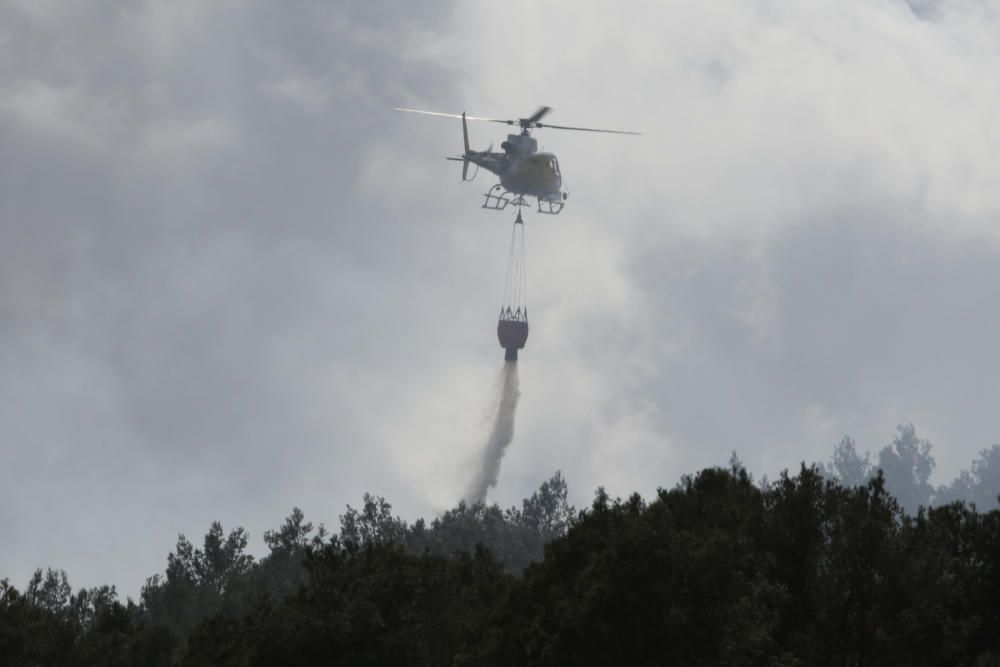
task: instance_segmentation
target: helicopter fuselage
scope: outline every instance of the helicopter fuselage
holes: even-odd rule
[[[504,188],[511,193],[537,197],[548,200],[560,200],[564,197],[561,189],[562,181],[557,159],[552,153],[536,153],[524,154],[493,152],[471,152],[464,157],[472,163],[497,175]]]
[[[541,106],[529,117],[516,119],[499,119],[440,112],[397,107],[393,110],[427,115],[460,118],[462,122],[464,151],[461,155],[445,159],[462,162],[462,181],[469,181],[468,171],[471,164],[496,174],[501,180],[486,193],[483,208],[502,210],[509,204],[519,208],[526,205],[525,196],[534,196],[537,200],[539,213],[558,214],[562,209],[568,194],[561,190],[563,181],[555,155],[537,151],[537,141],[530,135],[531,129],[540,128],[619,134],[640,134],[636,132],[549,124],[540,121],[551,111],[551,107]],[[467,120],[490,122],[521,127],[521,134],[509,134],[501,146],[504,152],[484,151],[474,151],[470,149]]]

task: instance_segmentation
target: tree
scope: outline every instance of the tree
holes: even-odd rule
[[[343,542],[361,545],[391,543],[403,544],[407,531],[407,523],[397,516],[392,515],[392,506],[382,497],[365,493],[363,506],[360,512],[348,505],[345,514],[340,517],[341,523],[340,537]]]
[[[417,665],[470,665],[491,664],[498,637],[494,616],[505,600],[510,580],[493,557],[484,549],[447,558],[430,554],[414,555],[398,543],[373,541],[366,543],[332,541],[320,549],[311,549],[306,561],[309,574],[308,585],[270,613],[259,617],[259,626],[244,635],[253,646],[249,664],[260,665],[283,664],[288,666],[326,664],[374,665],[398,664]],[[219,656],[219,650],[205,651],[206,655]],[[240,630],[229,627],[223,637]],[[227,640],[222,647],[238,644]]]
[[[245,553],[248,533],[242,528],[238,528],[225,535],[221,523],[214,521],[204,539],[202,549],[196,549],[183,535],[179,535],[175,551],[169,554],[165,576],[155,575],[148,579],[141,593],[142,607],[154,623],[164,625],[184,642],[191,631],[202,619],[219,614],[234,616],[247,612],[250,606],[248,576],[254,564],[253,557]]]
[[[863,458],[857,451],[855,441],[845,436],[835,448],[831,462],[824,466],[826,474],[835,479],[844,487],[851,487],[862,486],[867,483],[873,472],[870,462],[870,455],[867,451]]]
[[[558,470],[551,478],[547,480],[528,498],[523,501],[521,510],[518,518],[521,525],[535,532],[543,543],[564,535],[569,528],[576,514],[575,509],[568,502],[568,485]]]
[[[994,445],[989,449],[981,450],[977,459],[973,461],[969,470],[962,470],[950,484],[940,486],[935,495],[935,504],[939,505],[954,502],[965,502],[974,504],[976,508],[982,511],[997,509],[1000,505],[1000,445]]]
[[[989,449],[980,450],[979,458],[973,461],[971,471],[972,485],[972,494],[970,500],[982,511],[997,509],[1000,495],[1000,445],[994,445]]]
[[[298,507],[294,507],[291,514],[286,518],[282,527],[276,531],[265,531],[264,536],[265,543],[269,548],[272,554],[276,552],[285,552],[290,553],[303,552],[309,545],[320,546],[327,535],[325,527],[320,524],[317,534],[313,535],[313,523],[304,521],[304,514]]]
[[[432,554],[450,557],[460,553],[473,553],[478,545],[484,546],[501,562],[515,568],[523,562],[522,545],[512,538],[512,514],[503,512],[497,504],[488,505],[481,503],[469,505],[462,501],[456,508],[447,511],[433,520],[429,526],[422,521],[418,521],[407,536],[407,544],[411,551],[418,553],[428,552]]]
[[[37,569],[22,593],[0,580],[0,661],[3,665],[220,666],[346,664],[371,665],[589,664],[874,665],[1000,665],[1000,513],[957,502],[905,514],[890,493],[881,468],[863,485],[845,486],[812,465],[760,487],[735,456],[728,467],[704,470],[648,501],[637,495],[613,499],[599,488],[590,507],[578,513],[568,504],[566,483],[558,473],[516,508],[463,504],[432,521],[407,526],[381,497],[367,495],[361,511],[348,507],[337,537],[315,528],[296,507],[281,527],[263,535],[270,553],[258,562],[246,554],[247,532],[213,523],[200,549],[180,535],[163,575],[149,579],[140,604],[121,604],[112,586],[73,591],[64,571]],[[926,481],[930,448],[908,426],[881,458]],[[962,478],[969,488],[987,488],[1000,460],[1000,447],[984,450]],[[865,471],[852,441],[845,439],[831,469]]]
[[[518,574],[531,563],[542,559],[545,544],[566,533],[577,512],[568,502],[568,487],[561,473],[557,472],[547,480],[531,496],[523,501],[521,508],[513,507],[503,511],[497,504],[487,505],[481,503],[470,505],[464,503],[434,519],[429,526],[422,520],[418,520],[407,533],[406,545],[417,554],[424,551],[449,557],[459,552],[473,553],[478,545],[484,546],[502,563],[508,572]]]
[[[208,587],[221,594],[225,589],[248,571],[253,562],[253,557],[245,552],[248,540],[247,532],[242,528],[235,529],[225,537],[221,523],[216,521],[212,525],[203,542],[203,550],[195,551],[191,564],[197,581],[200,586]]]
[[[65,574],[50,570],[43,575],[41,570],[36,570],[25,593],[21,594],[5,579],[0,582],[0,653],[6,665],[65,664],[71,662],[73,646],[77,633],[63,609],[69,598],[63,598]]]
[[[23,595],[5,580],[0,581],[0,656],[3,665],[106,665],[110,667],[137,665],[164,667],[170,663],[176,644],[164,628],[151,626],[145,623],[139,610],[130,602],[127,607],[120,603],[113,587],[104,586],[72,592],[64,571],[48,569],[45,573],[37,569]]]
[[[934,497],[934,504],[938,506],[955,503],[968,503],[973,502],[973,498],[976,488],[976,482],[969,470],[961,470],[956,478],[949,485],[942,485],[937,488]]]
[[[504,655],[497,662],[512,664],[761,664],[772,654],[771,631],[776,623],[781,591],[766,579],[767,558],[755,547],[762,527],[762,496],[743,469],[740,473],[712,468],[684,481],[677,489],[659,492],[656,500],[648,505],[637,495],[613,501],[600,489],[591,508],[580,516],[565,535],[549,544],[543,561],[528,567],[505,615]]]
[[[278,602],[288,595],[293,593],[306,581],[306,573],[303,563],[306,552],[310,549],[321,548],[328,535],[325,528],[321,523],[315,533],[313,523],[305,521],[303,512],[295,506],[279,530],[264,532],[264,540],[270,551],[253,572],[253,590]]]
[[[844,488],[831,481],[823,481],[817,469],[804,468],[794,479],[784,475],[767,492],[768,552],[773,558],[772,580],[787,592],[780,625],[774,637],[786,651],[805,664],[868,664],[881,648],[875,642],[884,613],[883,602],[891,597],[886,584],[893,573],[894,546],[900,512],[898,504],[888,494],[880,471],[863,486]],[[893,660],[885,658],[871,664],[891,664]]]
[[[884,472],[886,488],[899,502],[902,508],[911,514],[915,514],[920,506],[929,507],[934,490],[928,480],[935,466],[935,460],[930,453],[932,446],[929,441],[919,439],[912,424],[898,426],[899,432],[891,445],[884,448],[879,452],[879,467]]]

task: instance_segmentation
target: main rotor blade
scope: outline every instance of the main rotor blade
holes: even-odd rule
[[[462,118],[462,114],[456,114],[430,111],[405,108],[391,107],[392,110],[435,116],[449,117],[454,118]],[[506,123],[509,121],[465,115],[467,120],[472,120]]]
[[[639,132],[613,130],[545,124],[536,121],[551,112],[551,107],[542,106],[529,118],[521,120],[479,117],[466,115],[466,120],[484,121],[510,125],[521,125],[524,121],[532,127],[607,133],[642,136]],[[396,107],[391,107],[392,110],[434,116],[457,118],[462,118],[462,114],[457,114]]]
[[[551,107],[545,106],[540,106],[536,112],[526,119],[530,123],[536,123],[551,111]]]
[[[572,130],[605,133],[609,133],[641,136],[642,133],[630,131],[625,131],[576,127],[537,123],[535,127],[542,128]]]

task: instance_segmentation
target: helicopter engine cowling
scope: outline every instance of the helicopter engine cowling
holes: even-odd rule
[[[529,155],[537,152],[537,140],[532,136],[525,134],[510,134],[502,145],[504,149],[508,154],[525,155]]]

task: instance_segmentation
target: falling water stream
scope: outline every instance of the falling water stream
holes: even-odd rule
[[[485,502],[488,490],[496,485],[503,456],[513,437],[515,413],[520,394],[517,362],[505,362],[497,381],[494,395],[491,426],[476,473],[465,496],[467,504],[476,504]]]

